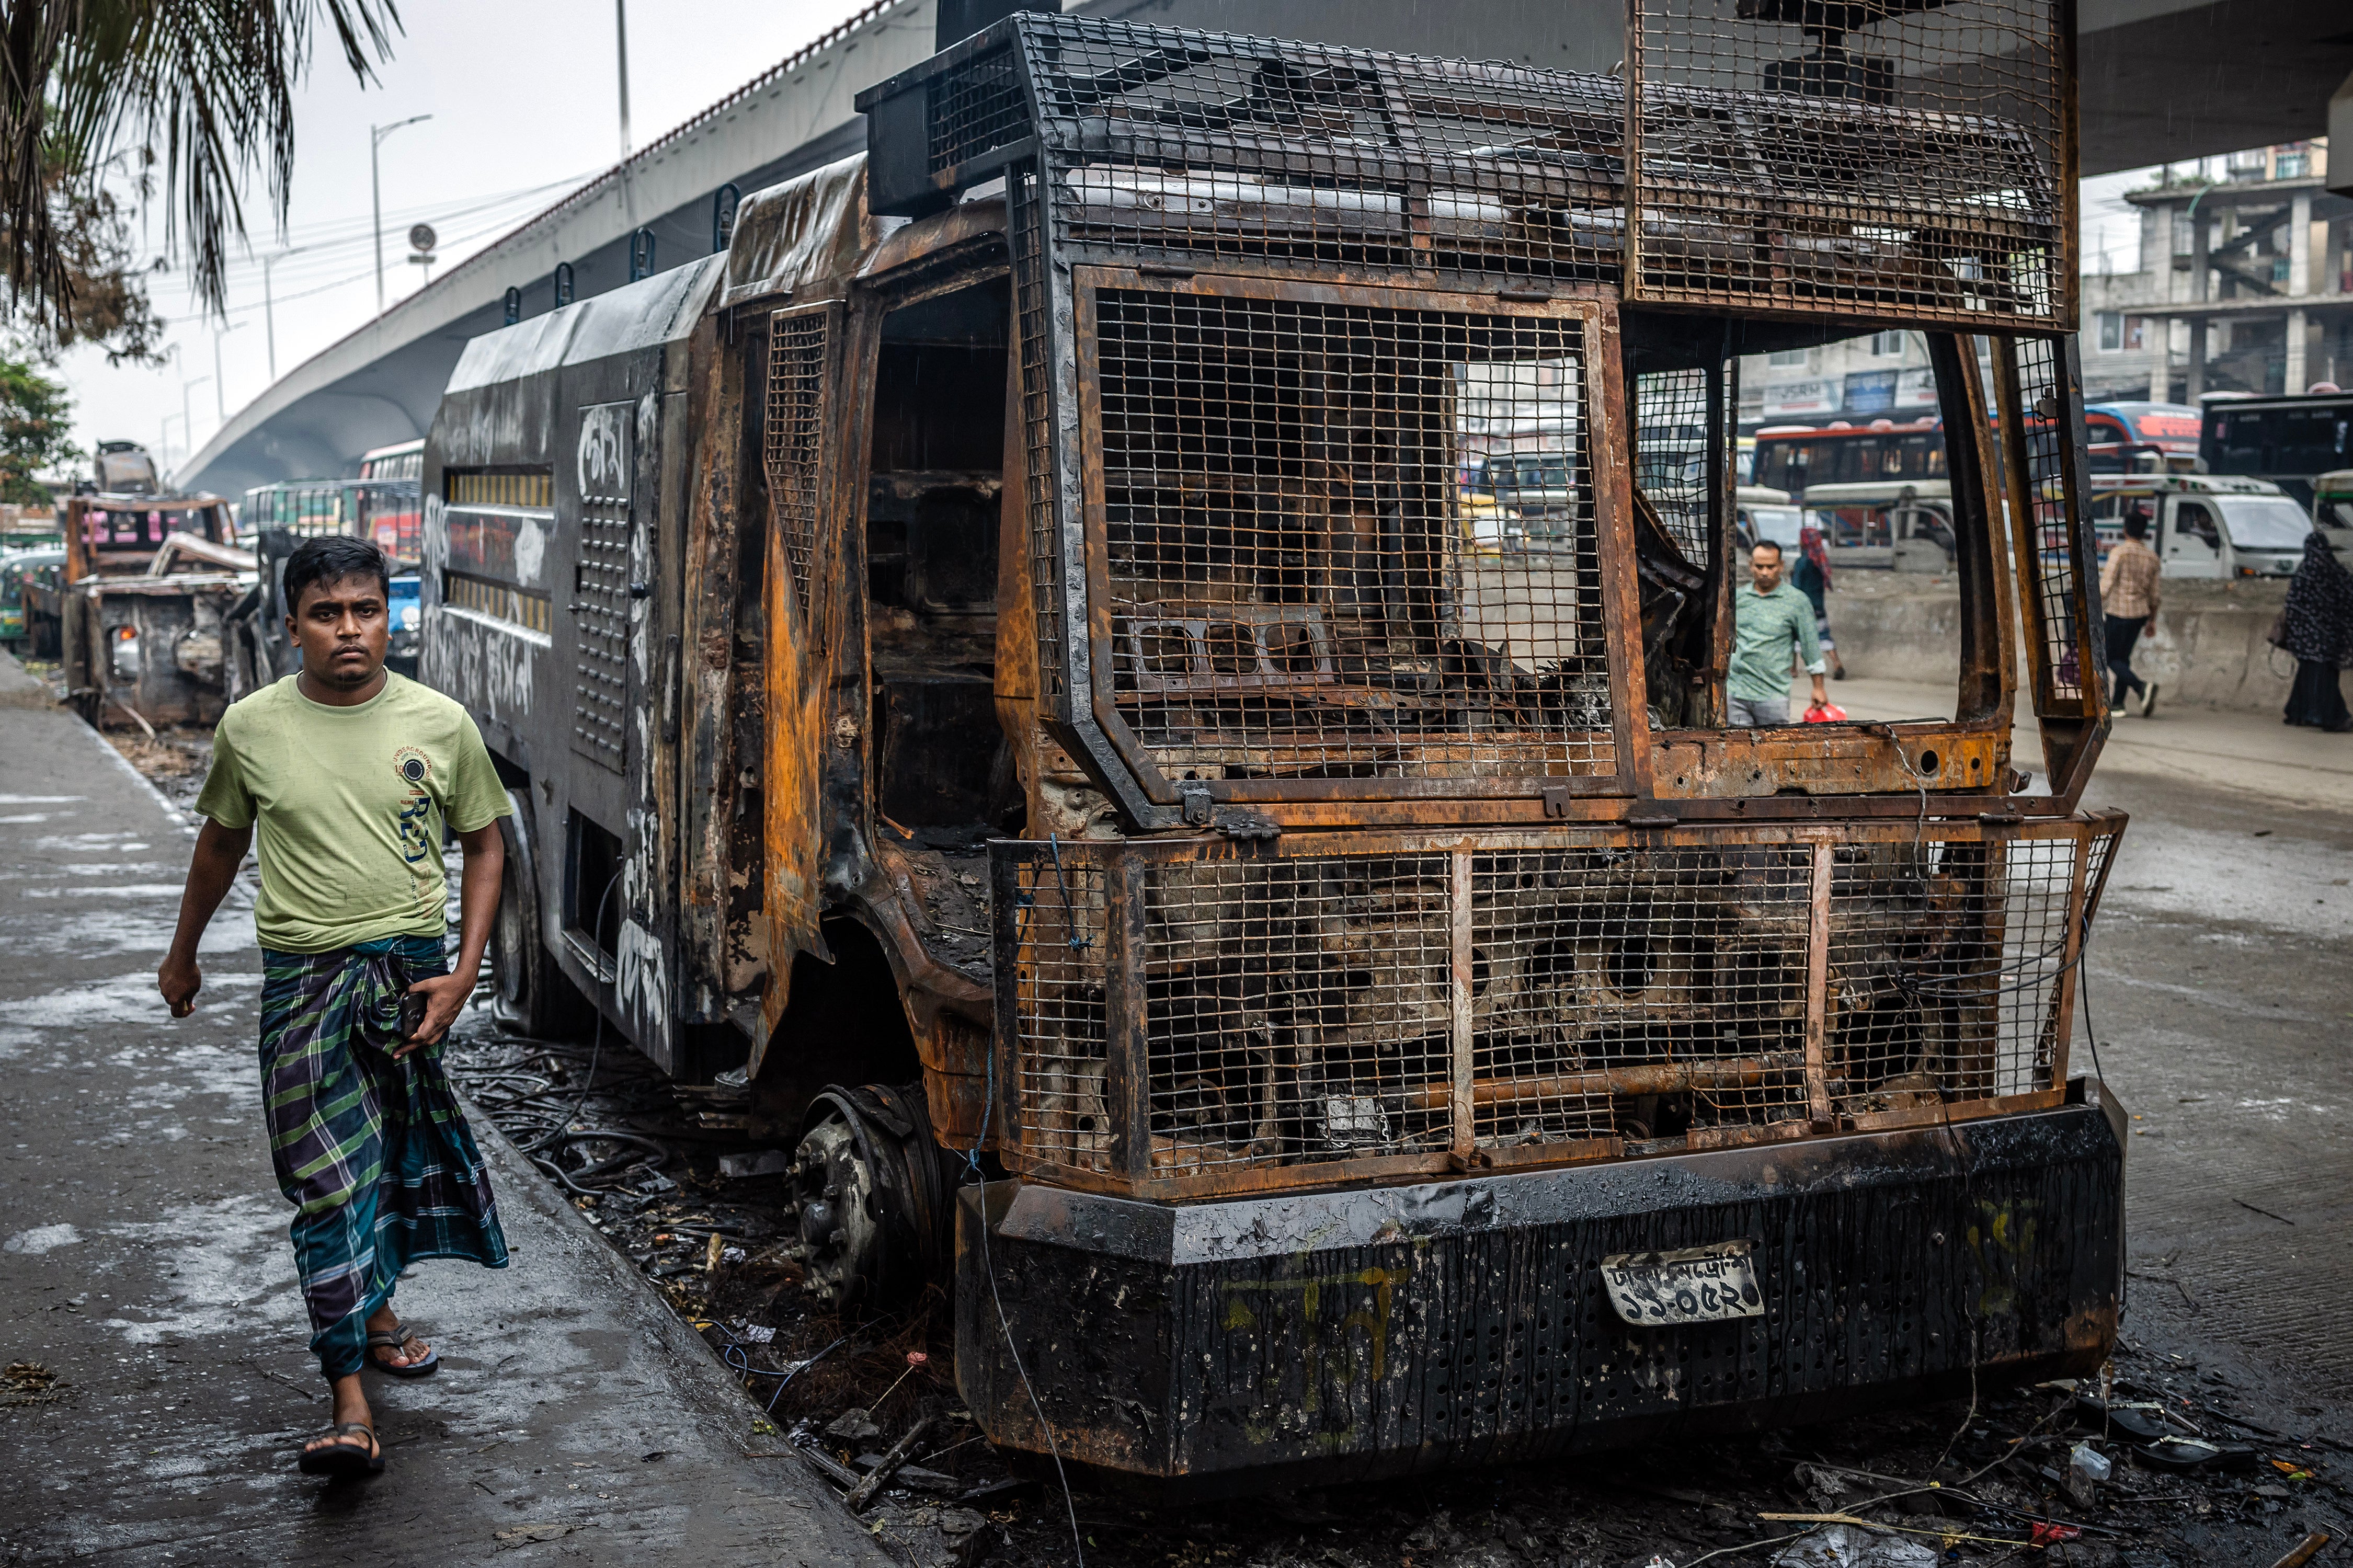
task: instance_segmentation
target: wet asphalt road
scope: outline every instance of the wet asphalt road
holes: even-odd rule
[[[480,1129],[515,1262],[505,1271],[427,1261],[404,1283],[399,1304],[438,1344],[444,1368],[428,1381],[370,1380],[390,1469],[374,1481],[327,1485],[293,1471],[296,1448],[327,1416],[260,1121],[254,1040],[259,974],[247,889],[233,894],[206,942],[201,1011],[175,1025],[153,988],[188,858],[189,830],[111,748],[69,715],[37,704],[13,660],[0,657],[0,1363],[38,1363],[58,1379],[0,1378],[0,1563],[409,1563],[589,1562],[835,1563],[886,1561],[833,1497],[777,1449],[709,1350],[496,1135]]]
[[[2171,1342],[2270,1384],[2291,1408],[2320,1414],[2340,1437],[2353,1400],[2353,816],[2283,805],[2211,788],[2122,773],[2096,778],[2086,799],[2135,814],[2097,917],[2088,966],[2088,1016],[2105,1076],[2136,1117],[2126,1172],[2131,1280],[2126,1332]],[[2078,1071],[2089,1057],[2078,1026]]]

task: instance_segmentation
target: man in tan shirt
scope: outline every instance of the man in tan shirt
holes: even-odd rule
[[[2138,638],[2158,608],[2161,561],[2146,542],[2150,521],[2147,509],[2136,505],[2123,521],[2124,538],[2110,549],[2101,574],[2107,662],[2113,678],[2111,708],[2123,709],[2127,691],[2138,698],[2136,711],[2145,717],[2152,715],[2158,692],[2158,683],[2143,681],[2131,668],[2130,658]]]

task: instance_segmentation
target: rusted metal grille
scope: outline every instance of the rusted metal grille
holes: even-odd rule
[[[1046,1165],[1107,1170],[1112,1152],[1112,1119],[1106,1100],[1107,1047],[1104,866],[1071,847],[1045,846],[1039,858],[998,863],[995,906],[1025,961],[1017,972],[1000,966],[998,1019],[1010,1021],[1012,1051],[1007,1100],[1026,1146]]]
[[[1997,341],[2003,362],[1999,372],[2006,429],[2006,460],[2021,468],[2012,488],[2012,515],[2023,512],[2031,521],[2018,531],[2021,568],[2030,586],[2029,635],[2041,640],[2046,656],[2036,662],[2043,710],[2098,711],[2105,690],[2091,637],[2089,584],[2079,575],[2076,541],[2084,515],[2078,487],[2076,407],[2066,393],[2063,345],[2047,338],[2016,338]]]
[[[1208,289],[1100,289],[1092,295],[1103,534],[1111,605],[1109,663],[1116,710],[1170,776],[1229,780],[1615,773],[1588,442],[1586,324],[1580,316],[1415,310]]]
[[[2071,326],[2070,60],[2059,0],[1636,0],[1630,75],[1637,151],[1629,183],[1638,250],[1628,275],[1628,298],[1788,309],[1836,310],[1985,324],[1988,319],[2047,328]]]
[[[976,56],[955,72],[935,79],[928,84],[927,114],[929,165],[934,172],[944,171],[1026,134],[1029,115],[1019,64],[1013,47],[1008,46]]]
[[[1825,1010],[1826,1069],[1832,1100],[1844,1114],[1899,1110],[2048,1089],[2058,1054],[2059,992],[2078,951],[2070,902],[2082,880],[2084,842],[2045,838],[1957,844],[1927,837],[1923,841],[1842,847],[1833,857],[1830,910],[1830,980]]]
[[[1474,1135],[1481,1147],[1509,1147],[1805,1121],[1808,1111],[1805,1058],[1810,860],[1803,847],[1732,846],[1631,852],[1609,847],[1482,854],[1472,860],[1472,1110]]]
[[[825,395],[829,310],[801,310],[772,313],[768,353],[764,458],[769,489],[799,609],[806,616],[809,606],[811,561],[818,521],[821,458],[826,423]]]
[[[626,693],[628,633],[629,501],[624,497],[582,496],[581,530],[573,605],[575,690],[573,749],[615,771],[624,767]]]
[[[1183,862],[1153,868],[1145,885],[1147,910],[1140,965],[1154,1175],[1191,1177],[1227,1169],[1369,1153],[1443,1152],[1452,1144],[1446,1085],[1451,1059],[1451,866],[1446,855],[1399,855],[1250,862]]]
[[[1063,540],[1058,495],[1052,383],[1055,355],[1048,327],[1050,306],[1046,272],[1042,209],[1038,195],[1039,177],[1033,163],[1010,169],[1007,179],[1010,255],[1025,467],[1025,489],[1033,607],[1039,643],[1041,694],[1051,706],[1067,694],[1068,652],[1065,641]]]
[[[1693,368],[1635,374],[1630,379],[1636,395],[1632,437],[1635,483],[1657,514],[1661,526],[1688,563],[1704,569],[1712,559],[1723,477],[1732,470],[1728,444],[1735,425],[1715,405],[1725,395],[1724,371]],[[1715,443],[1726,443],[1725,451],[1711,452]]]
[[[1351,851],[1282,853],[1162,842],[997,845],[1000,1042],[1018,1163],[1085,1183],[1174,1194],[1324,1179],[1597,1158],[1902,1123],[2031,1103],[2062,1087],[2074,965],[2121,820],[2110,815],[2019,826],[1887,823],[1769,832],[1565,830],[1441,841],[1426,836],[1364,836]]]

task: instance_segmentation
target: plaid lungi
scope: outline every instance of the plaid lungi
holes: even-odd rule
[[[398,936],[317,955],[263,951],[260,1063],[273,1163],[282,1193],[298,1211],[290,1228],[299,1276],[314,1332],[311,1346],[330,1380],[365,1365],[365,1319],[391,1297],[402,1270],[417,1258],[461,1257],[496,1268],[509,1260],[486,1170],[433,1046],[395,1060],[400,997],[412,981],[448,973],[440,943],[434,939]]]

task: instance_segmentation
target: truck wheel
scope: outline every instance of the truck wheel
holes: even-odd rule
[[[493,1016],[503,1028],[534,1038],[566,1038],[584,1031],[587,1005],[548,953],[543,937],[541,883],[529,827],[531,804],[526,790],[507,791],[512,814],[499,822],[506,858],[490,944],[495,992]]]
[[[835,1309],[883,1310],[916,1293],[926,1282],[946,1279],[953,1249],[950,1182],[931,1129],[922,1085],[892,1089],[874,1084],[853,1089],[829,1086],[812,1103],[791,1178],[799,1238],[789,1253],[804,1265],[811,1295]]]

